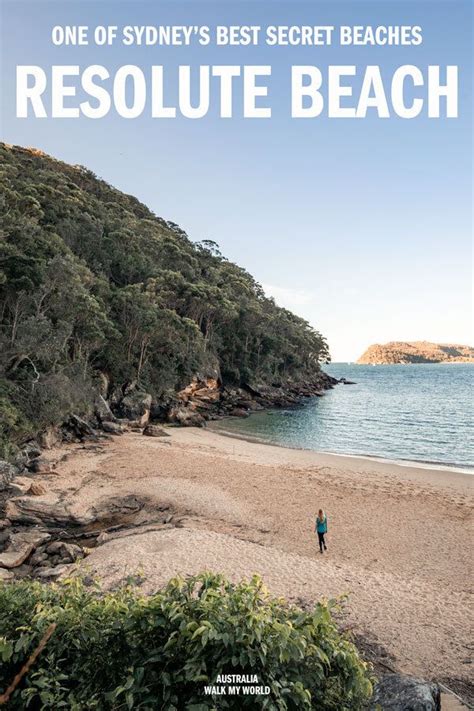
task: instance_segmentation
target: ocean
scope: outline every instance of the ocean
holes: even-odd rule
[[[227,418],[219,423],[218,428],[233,433],[287,446],[339,454],[365,456],[474,471],[473,407],[474,397],[474,364],[359,365],[334,363],[324,366],[324,371],[335,377],[355,381],[354,385],[339,385],[320,398],[312,398],[300,408],[258,412],[245,419]]]

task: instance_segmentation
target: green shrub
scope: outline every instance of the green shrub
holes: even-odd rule
[[[259,578],[233,585],[219,575],[205,573],[196,577],[171,580],[165,588],[148,598],[130,586],[108,594],[87,587],[78,579],[48,586],[26,581],[0,585],[0,692],[4,690],[38,644],[47,627],[53,622],[57,624],[55,632],[31,669],[12,696],[9,708],[16,709],[186,709],[191,710],[256,708],[269,709],[317,709],[321,711],[339,711],[362,708],[372,690],[369,671],[353,644],[339,633],[331,615],[334,602],[319,604],[309,613],[270,597]],[[257,696],[205,696],[203,687],[215,683],[218,674],[256,674],[259,685],[269,687],[269,694]]]

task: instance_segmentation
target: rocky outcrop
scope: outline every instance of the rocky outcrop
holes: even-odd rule
[[[385,676],[376,684],[370,707],[370,711],[413,711],[441,711],[440,690],[436,684],[424,681],[419,679],[398,674],[390,674]]]
[[[116,419],[111,409],[109,404],[103,395],[99,394],[96,399],[94,403],[94,412],[99,422],[115,422]]]
[[[76,510],[68,506],[56,495],[49,494],[40,498],[34,498],[30,496],[13,497],[7,501],[5,509],[8,520],[14,523],[23,525],[38,524],[52,528],[62,528],[86,526],[113,518],[128,516],[141,510],[144,504],[139,498],[132,494],[107,498],[96,503],[93,507]]]
[[[72,414],[63,426],[63,431],[65,430],[66,435],[70,433],[74,439],[84,440],[85,439],[97,439],[97,433],[90,423],[75,414]]]
[[[60,501],[58,496],[51,496],[40,498],[32,498],[28,496],[15,497],[11,498],[7,501],[5,509],[6,517],[11,521],[18,524],[40,524],[54,527],[75,526],[87,525],[93,522],[96,517],[93,511],[88,511],[77,514],[69,509],[65,504]]]
[[[191,405],[179,405],[171,407],[167,415],[167,420],[171,423],[175,423],[184,426],[191,426],[202,427],[206,421],[203,415],[196,411],[196,406]]]
[[[4,551],[0,555],[0,568],[10,569],[19,567],[31,554],[37,546],[50,539],[50,534],[34,530],[28,529],[19,533],[12,534],[8,545]]]
[[[152,397],[150,394],[137,390],[132,390],[121,399],[117,406],[117,413],[119,417],[128,420],[137,422],[141,426],[145,426],[150,417],[150,412],[152,401]]]
[[[296,406],[309,397],[322,396],[326,390],[332,387],[339,381],[321,372],[311,381],[299,383],[290,380],[270,385],[262,383],[248,382],[239,387],[225,386],[218,378],[210,377],[201,379],[195,378],[188,386],[177,393],[164,404],[152,404],[151,414],[154,419],[186,426],[202,426],[206,420],[214,419],[225,416],[245,417],[254,411],[265,409]]]
[[[451,344],[437,344],[424,341],[416,342],[390,342],[382,345],[378,344],[370,346],[358,360],[357,364],[368,364],[372,365],[387,364],[439,363],[444,362],[474,362],[474,348],[467,346]]]

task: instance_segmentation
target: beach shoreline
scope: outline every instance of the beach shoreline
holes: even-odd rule
[[[470,475],[262,444],[224,435],[209,428],[167,428],[163,437],[146,437],[135,431],[95,443],[63,445],[46,453],[56,464],[50,473],[34,475],[47,491],[41,496],[24,496],[9,500],[10,512],[23,503],[40,511],[60,510],[64,527],[66,515],[74,522],[96,519],[95,530],[126,522],[120,529],[110,530],[105,541],[93,549],[78,569],[98,577],[105,589],[116,587],[138,572],[143,593],[154,591],[176,575],[189,575],[212,569],[236,581],[259,573],[271,593],[308,608],[318,600],[348,595],[343,619],[357,638],[367,639],[396,670],[444,682],[453,690],[469,683],[470,636],[467,612],[472,592],[472,563],[468,547],[472,536],[472,480]],[[320,555],[314,531],[314,515],[320,506],[328,512],[328,552]]]
[[[299,451],[305,451],[312,452],[317,455],[342,458],[352,460],[372,461],[378,464],[408,468],[428,470],[430,472],[448,472],[454,475],[458,474],[471,476],[474,475],[474,469],[469,465],[449,465],[438,462],[421,461],[405,459],[391,459],[379,456],[368,454],[334,452],[322,450],[317,450],[284,443],[273,442],[264,438],[226,429],[224,424],[226,420],[234,419],[229,416],[216,420],[207,422],[205,427],[209,430],[230,438],[240,439],[252,443]],[[250,413],[249,417],[251,417],[261,413]],[[264,412],[272,412],[276,410],[268,410]]]

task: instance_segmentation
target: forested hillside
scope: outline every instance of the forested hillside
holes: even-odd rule
[[[105,378],[111,388],[133,382],[157,400],[189,383],[197,373],[217,373],[221,383],[241,386],[253,382],[282,385],[314,377],[328,353],[324,338],[302,319],[275,305],[247,271],[225,259],[213,242],[193,243],[179,227],[156,216],[134,197],[123,194],[81,166],[70,166],[34,150],[0,144],[0,215],[0,448],[26,439],[43,428],[61,422],[70,412],[86,413],[98,383]]]

